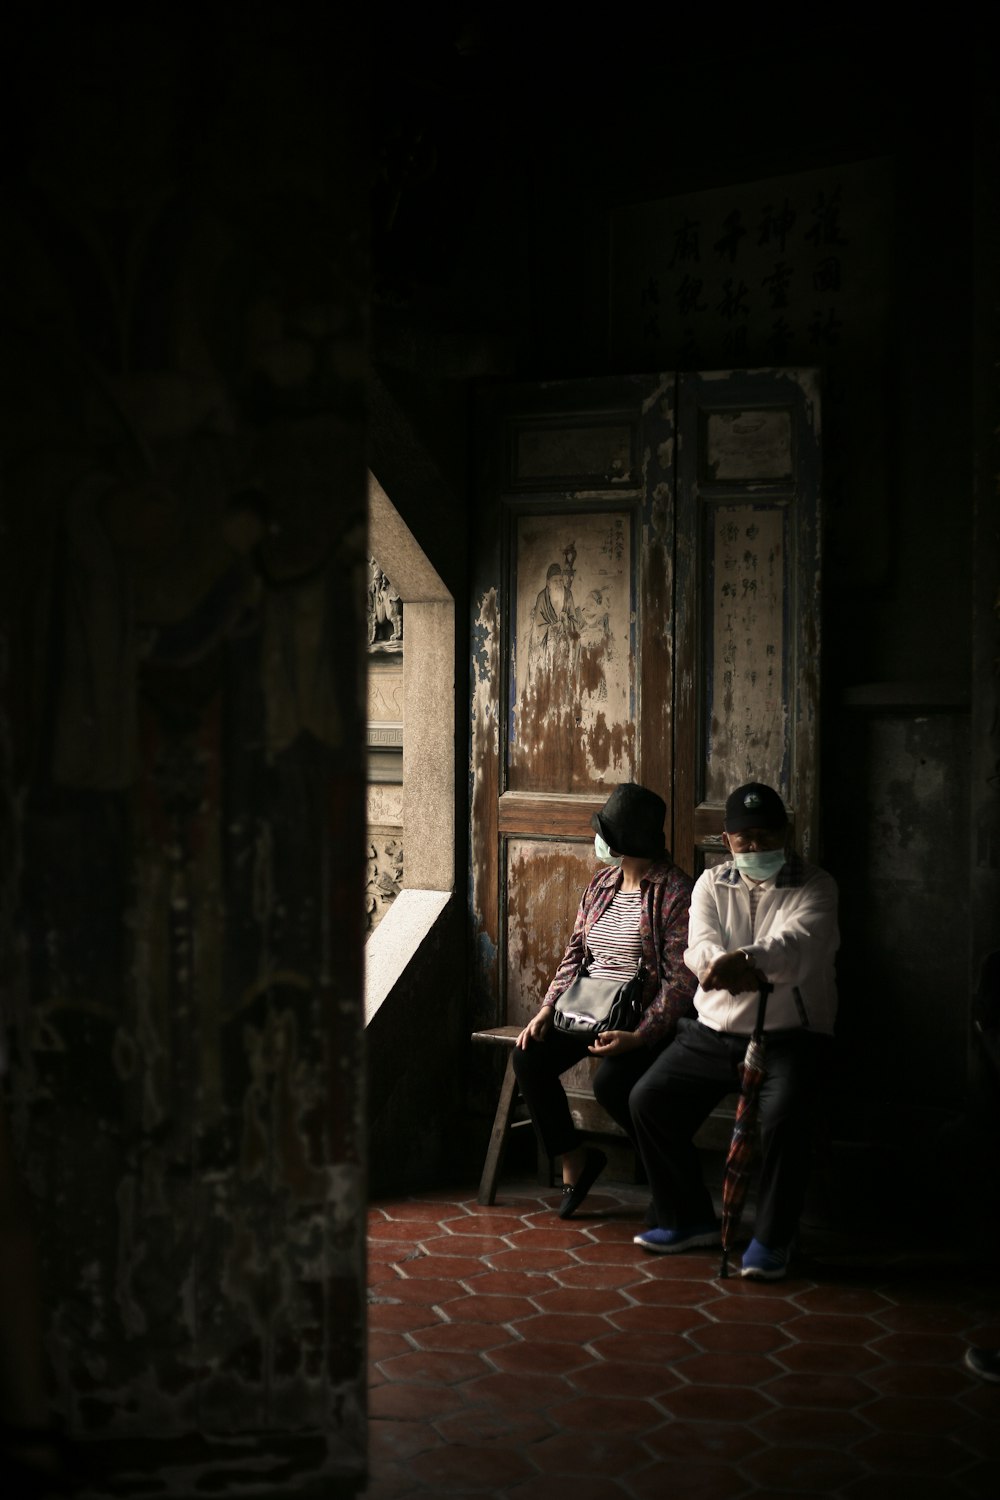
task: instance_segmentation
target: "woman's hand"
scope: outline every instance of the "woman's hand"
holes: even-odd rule
[[[618,1030],[610,1030],[598,1036],[593,1044],[589,1046],[588,1051],[597,1056],[610,1056],[619,1055],[645,1045],[643,1039],[633,1032]]]
[[[518,1036],[515,1044],[517,1048],[525,1049],[531,1040],[542,1041],[553,1026],[553,1006],[542,1006]]]

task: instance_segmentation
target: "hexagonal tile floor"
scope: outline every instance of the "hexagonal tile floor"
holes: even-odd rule
[[[495,1207],[477,1206],[474,1189],[436,1192],[371,1205],[369,1216],[370,1500],[433,1500],[469,1496],[508,1500],[734,1500],[744,1497],[842,1496],[844,1500],[966,1500],[1000,1493],[1000,1386],[978,1381],[962,1363],[967,1344],[1000,1345],[1000,1278],[969,1258],[897,1247],[847,1245],[807,1232],[788,1280],[765,1285],[720,1278],[717,1251],[655,1257],[632,1245],[646,1209],[642,1189],[616,1185],[592,1194],[575,1220],[561,1223],[553,1214],[556,1194],[521,1181],[502,1184]]]

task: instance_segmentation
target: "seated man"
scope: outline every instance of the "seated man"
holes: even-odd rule
[[[653,1194],[657,1226],[635,1237],[635,1243],[650,1251],[670,1253],[719,1243],[719,1229],[692,1136],[723,1096],[739,1089],[741,1065],[755,1021],[762,980],[771,986],[765,1021],[766,1072],[760,1095],[761,1166],[754,1237],[742,1260],[742,1276],[772,1281],[784,1277],[803,1202],[810,1151],[810,1112],[829,1064],[836,1007],[834,956],[839,944],[836,883],[828,873],[805,863],[791,850],[787,814],[779,795],[769,786],[754,782],[734,790],[726,802],[723,841],[733,859],[706,870],[694,884],[685,962],[700,980],[694,999],[697,1019],[680,1019],[675,1041],[633,1088],[629,1100],[637,1140]]]

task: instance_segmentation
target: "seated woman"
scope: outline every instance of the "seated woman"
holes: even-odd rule
[[[573,1216],[606,1164],[604,1152],[582,1145],[559,1077],[589,1053],[602,1059],[594,1078],[594,1096],[631,1138],[630,1089],[673,1037],[678,1017],[693,1014],[694,977],[682,960],[687,941],[691,878],[674,864],[664,845],[665,802],[657,794],[632,782],[619,785],[590,822],[596,831],[595,851],[603,866],[584,891],[567,949],[539,1009],[517,1038],[514,1056],[515,1074],[538,1135],[549,1156],[562,1156],[563,1192],[558,1212],[561,1219]],[[589,952],[588,972],[631,978],[641,958],[643,968],[642,1017],[635,1031],[607,1031],[593,1043],[554,1029],[553,1006],[577,975]]]

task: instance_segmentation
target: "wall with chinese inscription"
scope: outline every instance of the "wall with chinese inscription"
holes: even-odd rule
[[[615,208],[610,215],[610,357],[624,368],[662,368],[666,360],[691,370],[800,365],[823,368],[823,408],[836,446],[826,445],[826,498],[842,512],[844,526],[864,528],[865,545],[851,548],[844,558],[854,586],[883,581],[889,562],[890,535],[884,521],[889,501],[890,468],[884,442],[884,399],[892,318],[895,179],[890,159],[876,158]]]

